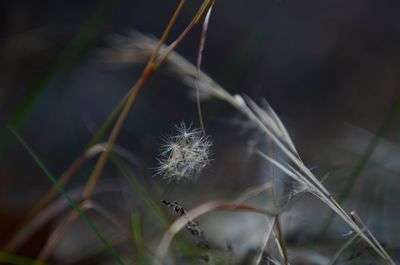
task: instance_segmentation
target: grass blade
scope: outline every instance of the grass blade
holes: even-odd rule
[[[354,240],[358,238],[359,236],[358,234],[354,233],[343,245],[337,252],[331,260],[328,265],[334,265],[337,260],[348,247],[352,244]]]
[[[161,222],[164,227],[168,227],[168,222],[166,217],[157,204],[151,197],[150,195],[136,178],[133,173],[125,163],[120,159],[114,155],[112,155],[111,158],[112,161],[120,171],[126,178],[133,191],[141,198],[148,209],[154,214],[155,218]]]
[[[355,185],[357,180],[361,175],[361,174],[368,163],[375,150],[378,146],[381,140],[386,133],[389,128],[393,125],[396,119],[400,112],[400,99],[397,99],[391,111],[389,112],[384,121],[383,124],[375,136],[370,142],[366,150],[360,158],[358,162],[350,175],[343,191],[339,195],[337,201],[340,205],[347,199]],[[326,234],[335,216],[334,214],[330,214],[326,219],[323,224],[321,230],[319,234],[318,240],[322,240]]]
[[[147,264],[146,259],[145,250],[144,250],[142,234],[141,229],[140,219],[139,215],[133,212],[131,214],[131,220],[132,236],[135,242],[136,248],[139,258],[139,264]]]
[[[45,263],[39,262],[37,262],[37,261],[27,257],[16,255],[4,252],[0,252],[0,262],[5,262],[6,264],[25,265],[37,264],[38,265],[45,265]]]
[[[82,210],[78,205],[69,195],[66,190],[62,187],[54,176],[44,164],[29,145],[15,129],[11,126],[7,126],[10,131],[27,151],[33,159],[38,165],[53,184],[54,186],[62,195],[67,201],[73,209],[80,217],[90,228],[99,239],[103,243],[110,253],[114,258],[120,265],[124,265],[124,263],[113,247],[104,235],[100,231],[97,226],[93,223],[89,216],[84,212]]]

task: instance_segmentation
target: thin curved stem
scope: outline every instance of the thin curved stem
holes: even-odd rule
[[[162,36],[151,56],[139,79],[131,88],[125,103],[111,132],[106,145],[91,174],[83,192],[83,201],[90,199],[96,185],[109,157],[110,152],[120,133],[131,109],[135,102],[139,93],[147,81],[152,75],[156,71],[157,67],[161,64],[172,50],[167,50],[164,54],[157,57],[159,51],[169,34],[175,22],[177,17],[181,11],[185,0],[181,0]],[[79,216],[76,213],[70,212],[65,222],[54,233],[46,246],[42,251],[40,255],[40,260],[45,260],[50,254],[64,234],[69,225]],[[200,10],[194,19],[179,37],[175,40],[171,46],[176,47],[187,33],[189,32],[202,16],[209,6],[210,0],[206,0],[200,8]],[[160,60],[155,58],[162,58]]]

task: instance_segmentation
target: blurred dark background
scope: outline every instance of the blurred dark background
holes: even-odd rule
[[[305,160],[321,174],[353,168],[375,134],[381,129],[388,117],[393,117],[382,136],[384,144],[375,162],[379,166],[387,155],[394,160],[388,170],[390,176],[398,176],[398,156],[400,120],[396,115],[400,97],[400,1],[359,1],[332,0],[322,1],[261,0],[247,1],[227,1],[216,1],[211,18],[203,60],[202,69],[232,93],[244,93],[257,100],[263,96],[283,120]],[[159,37],[178,2],[154,0],[140,1],[113,0],[95,1],[2,1],[0,11],[0,119],[1,123],[0,206],[4,221],[22,215],[51,185],[32,159],[7,130],[5,124],[13,124],[55,174],[59,175],[85,147],[95,131],[140,75],[143,65],[112,66],[104,62],[99,51],[112,48],[111,39],[116,35],[125,35],[132,29]],[[162,134],[170,132],[173,125],[183,120],[197,124],[196,103],[188,97],[187,88],[161,69],[146,85],[131,113],[118,143],[141,159],[140,173],[144,182],[159,181],[153,177],[158,147]],[[240,134],[231,133],[239,117],[226,103],[203,102],[206,129],[214,136],[216,144],[216,157],[228,156],[223,150],[227,146],[241,154]],[[200,36],[199,26],[179,46],[177,51],[195,63]],[[173,41],[189,22],[199,5],[200,1],[188,1],[168,41]],[[233,170],[217,168],[234,164],[237,158],[229,157],[219,164],[216,158],[213,174],[224,173],[240,174]],[[82,186],[90,169],[90,164],[74,181],[73,186]],[[334,178],[326,181],[334,191],[339,192]],[[230,181],[223,177],[218,187]],[[375,178],[385,178],[383,173]]]

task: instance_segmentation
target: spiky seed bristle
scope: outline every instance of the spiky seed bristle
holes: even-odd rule
[[[191,126],[187,127],[183,122],[179,125],[175,126],[175,135],[168,137],[162,146],[160,152],[159,165],[156,170],[158,175],[162,175],[166,179],[177,182],[188,179],[195,179],[210,162],[209,155],[210,157],[210,149],[212,142],[209,136],[205,136],[200,130],[191,128]]]

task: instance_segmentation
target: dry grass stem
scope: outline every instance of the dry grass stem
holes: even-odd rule
[[[168,250],[171,244],[173,239],[177,233],[185,227],[189,222],[194,220],[205,214],[209,213],[216,210],[235,211],[244,211],[261,214],[268,216],[271,216],[269,212],[263,209],[247,205],[234,203],[224,203],[212,201],[200,205],[191,210],[173,222],[164,234],[157,249],[156,253],[153,260],[153,265],[162,265],[165,260]]]
[[[266,248],[273,231],[273,229],[275,225],[275,218],[272,219],[274,220],[270,220],[267,218],[265,218],[267,223],[265,234],[263,238],[263,241],[259,250],[257,254],[253,264],[255,265],[259,265],[261,262]]]
[[[256,151],[259,155],[279,168],[304,188],[304,190],[313,194],[322,201],[330,208],[345,222],[378,254],[385,260],[387,264],[395,264],[383,247],[371,235],[364,232],[363,230],[337,202],[324,186],[302,161],[287,131],[277,115],[271,108],[265,110],[258,106],[254,101],[247,97],[244,98],[239,95],[232,95],[203,72],[198,75],[196,67],[181,56],[175,52],[172,52],[168,59],[171,69],[189,86],[194,88],[199,87],[203,92],[226,102],[230,104],[255,124],[277,147],[293,165],[283,164],[260,151]],[[154,47],[154,39],[141,35],[136,34],[134,39],[140,42],[136,46],[142,51]]]
[[[132,107],[136,100],[139,93],[147,81],[168,56],[183,39],[193,28],[199,21],[204,13],[210,6],[210,1],[205,0],[201,6],[198,12],[192,21],[185,29],[181,35],[173,42],[165,52],[159,55],[159,51],[169,34],[178,16],[182,10],[185,0],[181,0],[166,28],[163,33],[161,38],[153,50],[145,68],[136,83],[132,86],[120,113],[111,132],[106,145],[97,162],[91,174],[83,192],[83,199],[86,200],[90,198],[109,157],[110,152],[118,137]],[[45,260],[66,231],[69,224],[78,218],[78,213],[71,211],[62,226],[54,232],[50,239],[39,255],[39,260]]]

